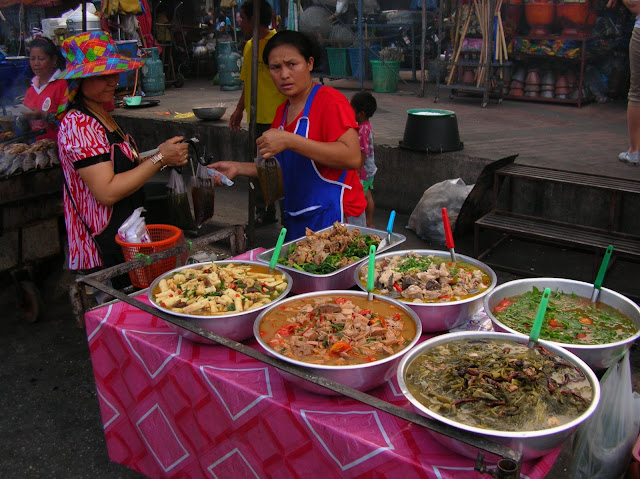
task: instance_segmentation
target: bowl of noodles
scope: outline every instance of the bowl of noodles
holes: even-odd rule
[[[254,324],[254,336],[266,353],[290,364],[301,367],[310,372],[360,391],[366,391],[381,385],[395,375],[398,362],[417,342],[421,334],[421,323],[413,311],[405,305],[391,299],[375,296],[370,301],[365,292],[336,290],[336,291],[314,292],[287,298],[261,312]],[[279,371],[287,380],[310,392],[326,395],[336,395],[336,392],[294,375]]]
[[[601,397],[598,379],[588,365],[573,354],[551,343],[540,341],[532,348],[528,348],[528,338],[520,338],[507,333],[485,332],[456,332],[437,336],[418,345],[403,357],[398,367],[397,377],[400,389],[418,413],[456,428],[479,435],[488,440],[521,452],[526,461],[546,454],[561,445],[595,410]],[[438,435],[438,439],[450,449],[470,458],[475,458],[479,450],[452,438]],[[495,456],[488,459],[494,462]]]
[[[483,298],[497,285],[497,277],[494,271],[487,265],[470,257],[456,254],[456,263],[452,261],[449,251],[433,250],[407,250],[386,253],[376,257],[374,279],[374,293],[395,299],[406,304],[415,311],[422,323],[422,332],[433,332],[446,331],[461,325],[482,307]],[[355,282],[362,290],[366,290],[368,263],[364,262],[355,270]]]
[[[291,290],[292,280],[288,273],[277,267],[272,272],[268,266],[258,262],[227,260],[186,265],[172,270],[155,279],[148,289],[148,298],[152,306],[159,310],[188,320],[206,330],[235,341],[244,341],[253,335],[253,322],[262,311],[285,298]],[[211,344],[210,340],[167,321],[168,325],[184,337],[192,341]]]

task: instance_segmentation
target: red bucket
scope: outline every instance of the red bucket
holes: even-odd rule
[[[135,260],[138,253],[149,255],[174,247],[185,242],[182,230],[172,225],[157,224],[155,225],[146,225],[152,241],[148,243],[130,243],[123,241],[117,234],[115,240],[122,248],[125,261],[130,261]],[[145,288],[149,286],[153,280],[164,273],[184,264],[188,256],[187,252],[180,255],[181,262],[177,265],[177,257],[173,256],[159,261],[147,266],[133,270],[129,273],[132,284],[136,287],[141,288]]]

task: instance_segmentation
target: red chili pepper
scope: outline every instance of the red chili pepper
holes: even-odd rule
[[[278,334],[281,336],[289,336],[293,330],[298,326],[296,325],[289,325],[283,327],[276,331],[276,334]]]
[[[514,303],[507,298],[505,298],[494,308],[493,312],[499,312],[503,311],[509,306]]]
[[[351,346],[349,344],[342,342],[335,342],[331,347],[329,351],[329,354],[338,354],[342,352],[347,352],[351,350]]]
[[[363,316],[367,314],[370,314],[371,312],[371,310],[369,309],[363,309],[365,310],[361,310],[359,314],[363,315]]]
[[[587,337],[587,334],[583,333],[578,333],[577,335],[576,333],[576,338],[581,339],[583,339]]]
[[[236,283],[234,282],[232,282],[229,287],[232,289],[236,289],[237,287]]]
[[[402,292],[402,288],[396,283],[393,284],[394,290],[395,288],[398,292]]]
[[[182,290],[178,289],[177,292],[178,294],[182,294]]]
[[[548,321],[549,326],[552,328],[556,328],[561,327],[561,323],[560,323],[556,320],[558,319],[552,318]]]
[[[393,316],[393,318],[397,320],[401,320],[402,318],[402,317],[401,313],[394,313]]]
[[[374,358],[376,357],[370,356],[366,358],[367,362],[374,362],[378,359]]]
[[[347,301],[347,299],[342,297],[339,297],[335,299],[334,303],[337,304],[345,304]]]
[[[163,302],[161,302],[161,306],[166,307],[166,304]]]
[[[452,296],[448,295],[445,295],[438,297],[438,299],[448,299]]]

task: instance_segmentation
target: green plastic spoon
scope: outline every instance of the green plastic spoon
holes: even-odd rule
[[[375,256],[376,248],[375,244],[370,246],[369,255],[368,268],[367,285],[368,299],[370,302],[373,298],[374,283],[375,263]]]
[[[596,303],[597,302],[609,261],[613,251],[613,246],[609,245],[605,253],[599,270],[594,283],[594,288],[591,297],[591,303]]]
[[[529,336],[529,340],[528,347],[532,349],[535,345],[538,340],[542,324],[546,311],[551,290],[545,287],[540,304],[538,308],[536,317]]]
[[[279,258],[281,249],[286,235],[287,229],[283,227],[282,228],[272,255],[269,265],[270,270],[273,270],[275,267]]]

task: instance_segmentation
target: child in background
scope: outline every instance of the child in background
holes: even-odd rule
[[[377,103],[372,94],[366,91],[362,91],[354,95],[351,100],[351,105],[354,111],[359,127],[358,131],[361,153],[364,161],[359,173],[361,181],[367,202],[366,213],[366,221],[367,227],[373,228],[374,201],[372,196],[373,184],[373,179],[377,170],[374,157],[374,140],[372,128],[369,120],[373,115],[377,108]]]

